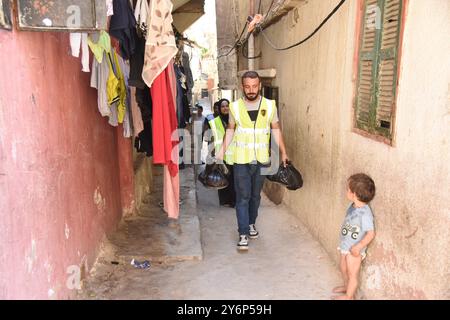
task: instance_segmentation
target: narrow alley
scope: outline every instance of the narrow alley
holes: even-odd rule
[[[330,298],[332,288],[340,283],[337,267],[325,251],[296,217],[289,213],[289,209],[282,205],[276,206],[264,196],[260,214],[259,225],[261,237],[251,242],[249,252],[239,253],[236,249],[236,224],[235,209],[218,206],[217,191],[204,188],[202,184],[195,182],[193,168],[188,168],[182,172],[182,200],[180,226],[168,226],[163,210],[157,205],[158,191],[148,199],[148,204],[139,215],[140,223],[145,229],[133,233],[129,228],[120,228],[118,234],[111,235],[113,239],[121,238],[119,249],[108,240],[83,289],[79,296],[80,299],[114,299],[215,300],[320,300]],[[133,258],[152,261],[149,269],[136,269],[129,263]],[[154,217],[159,217],[159,233],[144,222],[146,218],[152,221],[151,225],[156,225]],[[201,228],[193,227],[192,219],[187,217],[199,217]],[[136,245],[145,247],[146,255]],[[195,195],[195,184],[197,188],[198,204]],[[135,218],[125,223],[132,224]],[[127,253],[123,253],[124,246]]]
[[[0,83],[0,299],[9,300],[107,300],[252,300],[344,300],[450,300],[450,31],[450,0],[0,0],[0,58],[3,74]]]

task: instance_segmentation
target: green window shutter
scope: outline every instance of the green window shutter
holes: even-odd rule
[[[366,0],[364,8],[364,16],[362,24],[362,30],[359,59],[359,64],[358,85],[356,103],[356,126],[362,130],[369,131],[373,117],[374,117],[373,111],[375,106],[375,85],[378,45],[381,31],[375,28],[378,10],[377,11],[378,0]]]
[[[377,102],[375,128],[377,132],[389,138],[391,137],[394,106],[396,101],[397,77],[397,68],[399,43],[401,24],[402,4],[402,0],[384,0],[383,17],[383,24],[382,33],[379,56],[379,72],[377,84],[377,94],[376,98]]]
[[[371,133],[391,138],[393,114],[396,97],[398,50],[401,22],[402,0],[365,0],[364,16],[360,48],[358,82],[356,104],[356,127]]]

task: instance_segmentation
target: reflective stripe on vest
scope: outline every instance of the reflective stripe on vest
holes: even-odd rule
[[[236,130],[233,140],[233,144],[235,148],[234,153],[234,163],[243,164],[251,163],[256,160],[261,163],[269,163],[270,133],[270,127],[276,108],[272,100],[262,98],[261,104],[256,121],[257,122],[252,121],[245,106],[244,100],[240,99],[232,104],[230,109],[235,120],[236,124]]]
[[[270,133],[270,129],[261,129],[255,128],[257,129],[249,128],[245,128],[239,127],[235,130],[240,133],[251,134],[255,133],[258,134],[268,134]]]
[[[212,130],[214,138],[214,142],[216,153],[221,147],[223,142],[223,138],[225,134],[225,130],[221,121],[220,117],[217,117],[209,121],[210,126]]]
[[[269,147],[269,144],[265,143],[250,143],[236,142],[235,146],[242,148],[247,148],[254,149],[252,148],[259,149],[264,149]]]
[[[225,129],[221,120],[220,116],[217,117],[209,121],[210,126],[212,130],[214,138],[215,153],[217,154],[217,152],[221,149],[223,142],[223,141],[225,134]],[[230,145],[225,152],[224,161],[228,164],[233,164],[233,157],[234,147],[231,143]]]

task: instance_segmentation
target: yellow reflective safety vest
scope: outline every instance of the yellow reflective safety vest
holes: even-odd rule
[[[259,109],[256,121],[252,121],[242,98],[232,103],[230,110],[236,122],[236,128],[232,144],[234,149],[233,156],[233,162],[237,164],[247,164],[256,161],[265,165],[270,162],[269,150],[270,148],[270,131],[273,118],[277,111],[275,101],[267,99],[263,97]]]
[[[209,121],[209,124],[213,133],[214,138],[215,154],[219,151],[222,146],[226,130],[223,124],[222,120],[219,116]],[[226,151],[224,158],[225,163],[232,165],[233,163],[233,150],[234,148],[231,143],[230,145]]]

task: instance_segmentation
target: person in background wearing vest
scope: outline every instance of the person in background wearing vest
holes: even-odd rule
[[[242,77],[243,92],[245,97],[231,104],[229,121],[223,146],[216,156],[217,161],[222,161],[228,155],[232,160],[234,167],[234,175],[236,195],[236,208],[239,237],[237,250],[248,250],[248,239],[255,239],[260,236],[255,226],[258,213],[265,176],[261,174],[261,167],[270,163],[269,153],[271,128],[275,141],[280,149],[282,162],[286,165],[288,158],[280,127],[275,101],[270,100],[261,96],[261,82],[258,73],[253,71],[247,71]]]
[[[219,152],[222,146],[225,134],[225,130],[229,123],[229,106],[230,102],[226,99],[221,99],[217,104],[219,107],[218,116],[217,116],[209,121],[209,125],[213,134],[214,140],[214,147],[215,152]],[[231,155],[228,153],[225,157],[224,161],[230,173],[228,180],[229,180],[229,184],[227,188],[218,190],[219,202],[221,206],[235,207],[235,193],[232,162]]]
[[[211,140],[212,142],[212,137],[210,123],[211,120],[214,120],[215,117],[219,116],[219,110],[220,106],[219,105],[219,101],[216,101],[213,106],[213,114],[210,114],[206,116],[203,126],[203,139],[209,143]]]
[[[212,128],[210,126],[210,121],[219,116],[220,110],[219,112],[220,106],[220,100],[216,102],[215,102],[213,106],[213,114],[210,114],[206,116],[206,119],[204,125],[204,131],[205,131]]]

